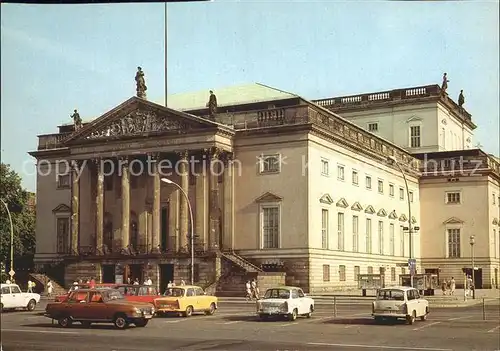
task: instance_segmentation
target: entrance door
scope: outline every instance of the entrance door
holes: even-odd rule
[[[110,264],[108,265],[102,265],[102,283],[115,283],[115,265]]]
[[[174,282],[174,265],[172,264],[160,264],[160,293],[162,293],[166,291],[167,285],[170,281]]]
[[[169,224],[169,204],[167,203],[165,207],[162,207],[161,212],[161,247],[162,251],[164,251],[171,248],[168,246]]]
[[[483,284],[482,277],[482,268],[477,268],[479,269],[474,270],[474,278],[475,288],[478,289],[482,289]],[[464,268],[463,270],[468,276],[472,277],[472,269],[470,268]]]
[[[129,270],[129,276],[131,280],[132,283],[134,283],[136,279],[138,280],[140,284],[143,284],[144,280],[143,272],[143,268],[144,268],[142,264],[130,264],[129,266],[128,264]]]

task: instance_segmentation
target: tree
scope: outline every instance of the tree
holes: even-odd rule
[[[9,165],[2,163],[0,165],[0,197],[8,206],[12,217],[14,236],[14,259],[29,254],[33,254],[35,250],[35,210],[32,206],[28,206],[28,202],[30,198],[30,193],[21,187],[21,177],[13,170],[11,170]],[[10,263],[10,248],[11,234],[9,217],[4,205],[0,204],[0,262]]]

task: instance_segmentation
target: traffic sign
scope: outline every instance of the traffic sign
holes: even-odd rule
[[[15,274],[15,272],[12,268],[9,272],[9,274],[12,278]]]
[[[416,271],[416,259],[412,258],[411,258],[409,259],[408,260],[408,267],[410,271],[410,274],[414,275]]]

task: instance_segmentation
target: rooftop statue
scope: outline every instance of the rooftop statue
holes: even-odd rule
[[[136,84],[136,89],[137,97],[141,98],[146,99],[146,93],[147,87],[145,81],[145,77],[141,67],[137,67],[138,70],[137,70],[135,78]]]

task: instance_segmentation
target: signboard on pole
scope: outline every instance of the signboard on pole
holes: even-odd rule
[[[15,272],[12,268],[9,272],[9,274],[11,278],[15,275]]]
[[[412,258],[410,259],[408,259],[408,266],[411,275],[415,275],[416,273],[416,259]]]

